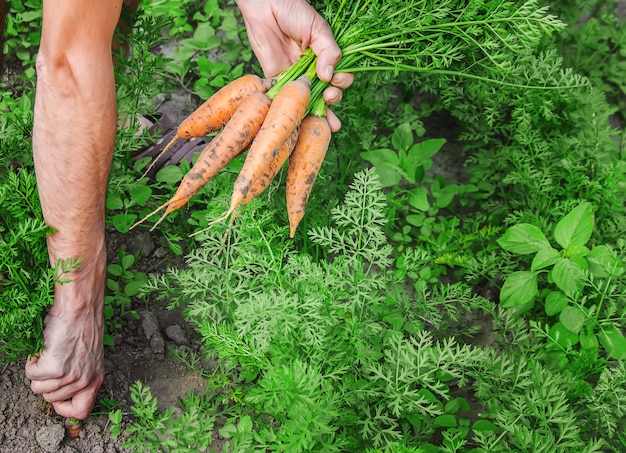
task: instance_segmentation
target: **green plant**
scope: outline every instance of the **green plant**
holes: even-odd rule
[[[34,64],[36,55],[36,50],[39,44],[41,34],[42,0],[28,0],[26,1],[8,0],[9,12],[6,19],[6,23],[3,54],[15,57],[19,60],[24,68],[24,72],[20,77],[30,82],[34,82],[35,74]]]
[[[212,442],[212,434],[216,418],[210,413],[210,407],[202,398],[188,394],[181,403],[181,411],[179,415],[174,414],[172,406],[160,414],[158,410],[158,401],[152,394],[149,387],[145,387],[138,381],[130,387],[131,397],[135,404],[132,408],[132,414],[137,420],[126,429],[126,433],[132,435],[131,440],[124,441],[124,448],[130,448],[141,451],[168,451],[189,452],[206,451]],[[117,427],[120,422],[120,412],[113,412],[111,418]],[[119,433],[119,429],[115,429],[114,433]]]
[[[147,276],[145,273],[132,271],[140,252],[134,255],[128,254],[122,249],[118,253],[118,262],[108,264],[107,269],[107,277],[106,286],[108,291],[104,300],[104,314],[106,330],[110,333],[121,326],[115,319],[119,316],[123,316],[129,312],[134,318],[139,319],[139,316],[132,307],[132,297],[136,296],[147,281]],[[105,344],[113,345],[113,340],[109,334],[105,334]]]
[[[53,288],[55,284],[62,284],[67,281],[63,276],[80,264],[75,260],[59,261],[51,268],[46,245],[46,237],[51,231],[43,220],[35,183],[35,177],[33,171],[27,168],[17,169],[0,161],[0,244],[0,362],[8,363],[28,355],[34,355],[43,349],[43,320],[48,309],[53,303]]]
[[[437,218],[439,211],[449,208],[456,196],[477,191],[475,185],[465,184],[446,184],[444,176],[429,174],[435,153],[439,152],[445,143],[444,139],[428,139],[416,142],[414,137],[415,133],[411,125],[403,122],[394,131],[390,139],[392,146],[363,152],[359,156],[373,165],[381,179],[382,186],[389,189],[388,202],[392,208],[389,210],[391,238],[399,244],[398,249],[400,253],[406,245],[417,239],[431,244],[434,250],[440,254],[452,252],[449,248],[459,239],[454,232],[458,226],[458,219],[452,218],[448,220],[444,217]]]
[[[169,63],[164,68],[167,74],[183,88],[198,95],[202,99],[207,99],[216,91],[230,81],[240,76],[249,68],[245,66],[251,59],[252,53],[249,47],[242,45],[246,35],[234,9],[222,6],[217,0],[203,2],[203,8],[191,8],[188,13],[181,10],[186,6],[196,6],[191,2],[187,1],[187,5],[178,5],[174,7],[167,2],[155,5],[146,5],[146,13],[152,16],[169,18],[174,12],[175,22],[180,23],[170,31],[177,34],[182,30],[192,35],[180,40]]]
[[[564,356],[577,344],[582,351],[588,351],[597,356],[601,344],[608,358],[621,360],[626,359],[626,339],[623,334],[623,285],[624,265],[621,259],[609,246],[598,245],[590,249],[586,246],[592,235],[593,225],[592,206],[588,203],[582,203],[559,221],[554,228],[554,237],[562,250],[555,249],[540,229],[530,224],[520,224],[510,227],[498,241],[505,250],[522,255],[534,254],[529,270],[517,271],[507,276],[500,292],[501,305],[508,308],[514,308],[520,313],[531,310],[538,299],[543,302],[543,310],[551,321],[546,336],[549,342],[546,348]]]

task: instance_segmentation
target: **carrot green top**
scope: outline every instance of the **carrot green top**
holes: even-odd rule
[[[584,86],[588,83],[580,76],[556,68],[549,80],[539,79],[540,75],[520,69],[528,66],[543,38],[564,28],[565,24],[549,13],[548,7],[539,7],[537,0],[512,1],[508,0],[475,1],[459,0],[327,0],[313,3],[329,22],[342,53],[342,58],[336,68],[336,72],[385,71],[393,75],[401,71],[478,79],[501,85],[534,89],[566,89]],[[315,76],[316,57],[308,48],[299,60],[277,77],[276,91],[287,82],[305,74],[312,80],[310,109],[314,106],[328,85]]]

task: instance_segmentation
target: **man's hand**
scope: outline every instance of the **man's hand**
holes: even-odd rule
[[[354,80],[353,74],[345,73],[334,73],[334,69],[341,57],[341,52],[326,21],[304,0],[236,0],[242,13],[251,45],[266,76],[271,77],[276,75],[298,60],[305,49],[310,47],[318,57],[316,66],[318,77],[322,80],[333,84],[324,93],[324,98],[327,104],[335,104],[342,99],[342,89],[348,88]],[[332,132],[338,131],[341,126],[339,119],[328,109],[327,116]]]
[[[52,403],[57,413],[62,416],[83,419],[88,416],[95,402],[97,392],[104,379],[102,333],[102,317],[91,313],[80,315],[72,313],[58,313],[54,305],[45,321],[44,342],[46,347],[41,354],[30,359],[26,365],[26,375],[31,381],[31,388],[35,393],[42,394],[45,400]]]

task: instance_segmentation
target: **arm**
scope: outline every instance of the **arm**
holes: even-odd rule
[[[300,55],[309,46],[318,57],[316,67],[319,79],[333,84],[324,92],[324,98],[327,104],[334,104],[340,101],[342,96],[342,89],[348,88],[354,80],[353,74],[343,73],[333,74],[334,69],[341,57],[341,52],[334,38],[329,25],[305,0],[235,0],[242,13],[251,45],[266,76],[271,77],[276,75],[299,59]],[[337,131],[341,125],[340,120],[328,109],[327,116],[332,132]]]
[[[103,304],[106,269],[106,254],[104,236],[104,202],[116,131],[115,92],[111,51],[111,40],[119,15],[122,1],[60,0],[44,0],[42,38],[37,61],[37,80],[33,148],[38,186],[44,217],[47,223],[58,231],[48,237],[48,246],[51,264],[58,259],[77,257],[83,261],[68,277],[72,283],[55,286],[55,301],[45,321],[44,340],[45,348],[40,355],[27,363],[26,372],[34,392],[42,394],[61,416],[84,419],[91,411],[104,376],[103,363]]]

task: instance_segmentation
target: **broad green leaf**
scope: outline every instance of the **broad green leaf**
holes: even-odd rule
[[[408,202],[411,206],[423,212],[428,211],[430,205],[429,204],[427,195],[428,193],[427,189],[421,186],[417,186],[409,191]]]
[[[196,61],[200,74],[205,75],[205,76],[211,74],[211,69],[213,65],[213,62],[203,55],[199,55]]]
[[[606,350],[610,358],[618,360],[622,360],[626,359],[626,339],[620,330],[615,325],[610,327],[601,329],[599,333],[599,341]]]
[[[124,205],[123,201],[119,195],[115,194],[116,195],[108,195],[106,198],[105,205],[107,210],[117,210],[122,209]]]
[[[565,327],[561,322],[557,322],[550,328],[548,333],[550,338],[559,346],[565,349],[569,349],[574,345],[578,343],[578,336]]]
[[[420,227],[424,224],[425,216],[422,214],[411,214],[406,217],[406,221],[411,225],[418,227]]]
[[[106,346],[115,346],[115,342],[113,338],[112,338],[110,334],[105,333],[103,337],[103,344]]]
[[[553,265],[558,260],[560,256],[558,251],[552,247],[548,247],[542,249],[537,252],[531,264],[531,271],[537,271]]]
[[[240,433],[251,432],[253,427],[252,417],[246,415],[242,417],[241,418],[237,427],[237,431]]]
[[[579,333],[587,317],[585,313],[579,308],[574,306],[569,305],[564,307],[560,314],[559,319],[562,324],[570,331],[575,334]]]
[[[122,263],[120,263],[123,269],[129,269],[135,262],[135,256],[132,254],[127,254],[122,257],[121,262]]]
[[[579,340],[582,348],[585,349],[597,349],[599,344],[598,337],[594,334],[586,334],[580,331],[579,336]]]
[[[417,399],[422,399],[429,403],[430,403],[434,404],[437,408],[438,410],[443,411],[443,405],[432,392],[424,388],[421,388],[417,393]]]
[[[384,163],[390,163],[396,166],[400,166],[400,160],[397,153],[390,149],[383,148],[376,150],[363,152],[360,154],[363,159],[369,162],[376,167]]]
[[[232,423],[228,423],[221,427],[218,432],[221,437],[225,439],[229,439],[233,437],[237,432],[237,427]]]
[[[573,245],[585,245],[589,240],[591,236],[593,228],[593,215],[590,203],[584,203],[575,208],[558,222],[555,228],[554,235],[556,240],[563,249],[566,249]]]
[[[402,180],[403,174],[403,170],[399,167],[391,163],[385,162],[379,165],[375,166],[375,171],[379,178],[382,187],[391,187],[396,185]]]
[[[128,232],[130,228],[135,222],[137,220],[137,216],[135,214],[121,213],[108,218],[117,231],[124,233]]]
[[[570,245],[565,251],[564,257],[565,256],[580,256],[584,257],[589,253],[589,249],[584,245],[570,244]]]
[[[174,165],[169,165],[162,168],[156,173],[155,178],[158,182],[162,182],[168,184],[175,184],[181,180],[183,176],[183,172],[178,166]]]
[[[447,207],[452,201],[455,195],[457,195],[459,191],[458,189],[458,185],[452,184],[454,185],[449,185],[444,187],[435,194],[433,194],[435,198],[437,207],[442,208]]]
[[[112,319],[115,315],[115,310],[110,304],[106,304],[103,309],[103,315],[105,320]]]
[[[142,207],[147,202],[152,194],[152,189],[148,186],[143,185],[141,186],[134,187],[129,190],[130,197],[133,201]]]
[[[413,131],[409,123],[401,123],[395,130],[391,138],[392,146],[397,150],[406,151],[412,146],[414,142],[414,138]]]
[[[457,425],[457,421],[455,416],[448,414],[443,414],[445,415],[441,415],[434,418],[433,422],[436,427],[440,427],[447,428],[454,427]]]
[[[470,410],[470,406],[466,399],[462,397],[457,397],[447,402],[444,407],[444,412],[447,414],[456,414],[460,410],[466,411]]]
[[[136,279],[138,280],[133,280],[127,283],[124,288],[124,293],[125,295],[130,297],[134,296],[139,293],[139,292],[146,284],[148,282],[140,279]]]
[[[544,308],[547,315],[553,316],[559,313],[568,305],[569,301],[568,297],[564,293],[560,291],[550,291],[547,295],[544,302]]]
[[[121,276],[124,270],[121,265],[113,263],[107,266],[107,271],[110,275],[117,276]]]
[[[537,276],[535,273],[527,271],[518,271],[509,275],[503,285],[500,292],[500,301],[502,306],[508,308],[519,307],[528,303],[532,302],[538,293]]]
[[[497,430],[498,429],[496,425],[486,420],[478,420],[472,425],[472,429],[475,431],[485,431],[492,432]]]
[[[534,225],[522,223],[508,228],[502,236],[497,241],[500,246],[507,251],[519,254],[526,254],[535,253],[542,249],[551,247],[545,235]]]
[[[401,312],[395,311],[397,312],[390,313],[383,317],[383,321],[388,323],[392,326],[394,330],[398,331],[402,331],[402,326],[404,322],[404,318]]]
[[[590,272],[597,278],[602,278],[615,277],[624,274],[624,265],[618,258],[613,251],[604,245],[599,245],[592,249],[586,257]]]
[[[406,415],[406,418],[409,422],[414,428],[420,428],[427,420],[430,421],[430,417],[428,417],[424,414],[415,413],[411,413]]]
[[[377,174],[383,187],[388,187],[396,185],[402,178],[404,172],[400,167],[400,161],[398,155],[393,150],[387,149],[378,149],[380,150],[369,151],[361,153],[361,157],[372,164],[375,168]]]
[[[441,138],[429,139],[416,144],[409,149],[408,160],[411,162],[415,163],[415,166],[422,166],[429,170],[432,165],[431,157],[437,152],[438,152],[445,143],[445,139]]]
[[[551,272],[552,278],[559,289],[572,299],[577,299],[586,281],[586,275],[585,273],[587,265],[585,259],[581,257],[572,257],[568,258],[559,258],[555,264]]]

